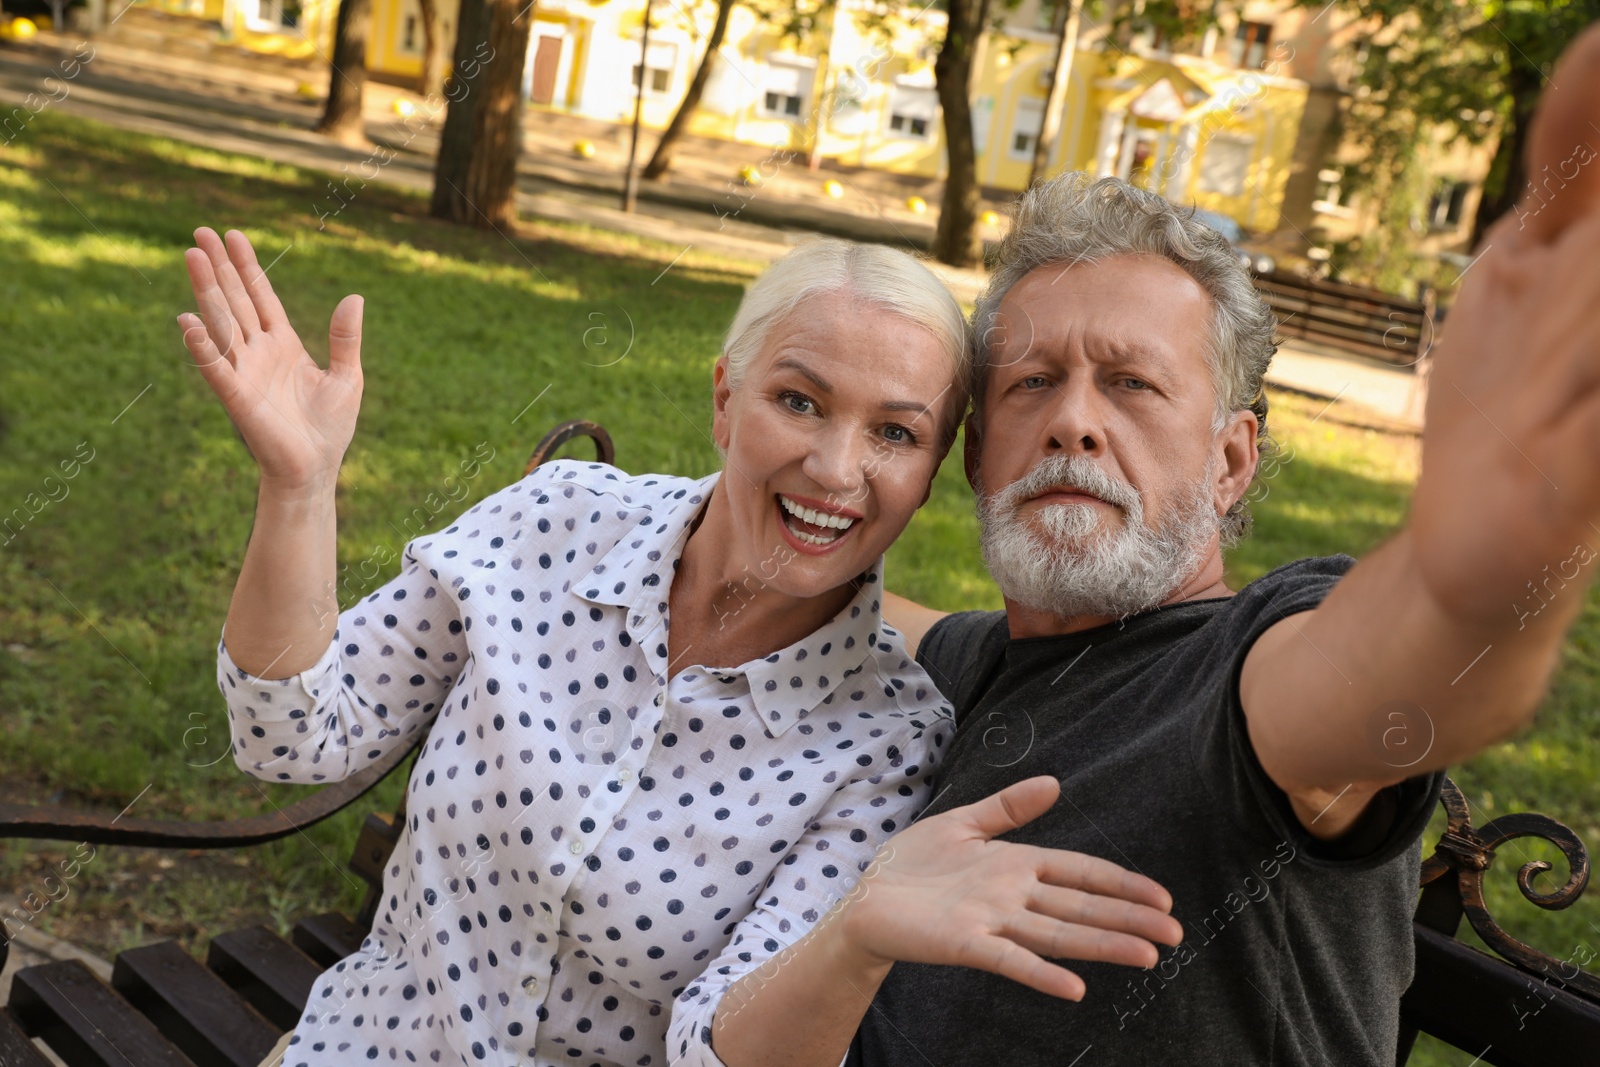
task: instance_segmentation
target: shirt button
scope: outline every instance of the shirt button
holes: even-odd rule
[[[664,703],[664,695],[658,692],[654,698],[654,704],[659,707]]]
[[[631,779],[631,770],[627,768],[621,768],[618,773],[618,781],[625,782]]]
[[[522,980],[521,984],[524,991],[530,995],[537,995],[539,986],[538,978],[530,976]]]
[[[584,850],[584,846],[581,841],[575,840],[571,842],[569,847],[572,854],[577,855],[581,854]]]

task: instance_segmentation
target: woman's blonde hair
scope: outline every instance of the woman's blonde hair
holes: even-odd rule
[[[764,347],[771,330],[809,298],[838,291],[895,314],[932,335],[950,360],[954,373],[953,402],[942,431],[941,446],[953,439],[972,386],[972,360],[966,318],[943,282],[912,254],[885,246],[817,236],[797,246],[760,275],[748,288],[730,326],[723,347],[729,386],[737,389],[752,360]]]

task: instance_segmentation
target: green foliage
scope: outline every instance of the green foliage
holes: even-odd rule
[[[1333,265],[1357,279],[1396,292],[1396,279],[1429,279],[1435,268],[1415,255],[1410,232],[1421,232],[1423,212],[1434,189],[1434,177],[1427,171],[1428,149],[1435,142],[1497,143],[1497,150],[1484,190],[1486,205],[1476,221],[1479,230],[1507,208],[1499,198],[1516,171],[1514,163],[1535,104],[1561,51],[1587,24],[1600,17],[1600,0],[1499,0],[1481,5],[1445,0],[1355,0],[1352,13],[1371,20],[1372,32],[1356,43],[1358,67],[1343,125],[1349,140],[1366,152],[1346,173],[1349,188],[1381,205],[1378,225],[1345,248],[1337,249]],[[1321,0],[1297,0],[1303,6],[1321,8]]]

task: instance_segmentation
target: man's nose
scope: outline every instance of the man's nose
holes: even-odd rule
[[[1074,374],[1055,386],[1055,396],[1048,410],[1048,417],[1042,429],[1044,448],[1047,454],[1060,453],[1094,455],[1105,447],[1104,417],[1105,399],[1089,374]]]

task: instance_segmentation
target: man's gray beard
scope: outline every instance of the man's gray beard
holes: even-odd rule
[[[1169,598],[1194,572],[1220,528],[1210,489],[1215,472],[1215,458],[1208,462],[1206,475],[1189,487],[1168,519],[1158,529],[1147,528],[1139,491],[1108,474],[1086,457],[1061,455],[1045,459],[1022,478],[994,494],[977,493],[982,552],[989,571],[1005,596],[1030,608],[1062,617],[1099,616],[1118,618],[1155,608]],[[1062,485],[1081,490],[1122,509],[1124,521],[1119,528],[1093,504],[1057,503],[1034,512],[1037,531],[1017,515],[1018,507],[1028,499]]]

